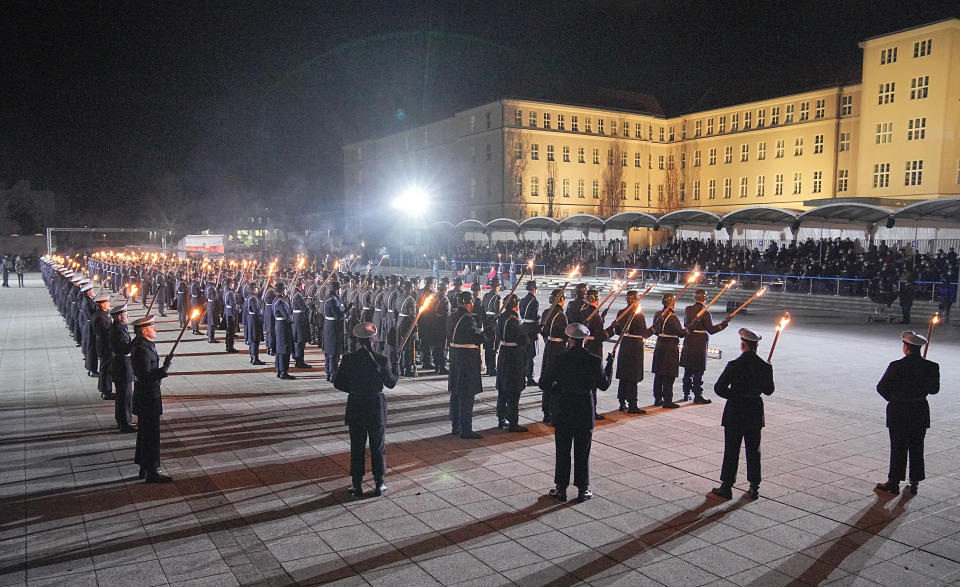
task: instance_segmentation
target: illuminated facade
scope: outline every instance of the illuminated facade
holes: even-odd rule
[[[456,221],[473,218],[483,222],[502,217],[518,220],[546,214],[558,219],[583,212],[603,217],[622,211],[666,212],[678,208],[698,208],[720,213],[759,204],[802,210],[806,202],[836,198],[880,198],[890,203],[960,195],[960,20],[952,19],[863,41],[862,83],[821,89],[674,117],[520,99],[505,99],[457,113],[453,117],[387,137],[344,146],[345,194],[348,208],[375,209],[408,184],[420,184],[433,194],[432,218]]]

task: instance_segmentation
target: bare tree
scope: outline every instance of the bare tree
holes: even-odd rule
[[[667,165],[664,173],[663,198],[660,198],[658,189],[657,211],[662,214],[679,209],[685,205],[694,181],[699,177],[698,169],[693,167],[691,157],[693,150],[693,145],[687,145],[678,147],[670,151],[667,156]]]
[[[623,185],[624,175],[624,167],[621,160],[626,150],[626,145],[620,141],[614,141],[608,150],[607,157],[607,164],[602,174],[602,183],[603,189],[598,207],[598,216],[605,218],[616,214],[623,209],[623,198],[626,190]]]
[[[505,132],[505,143],[503,151],[505,160],[505,167],[509,184],[504,188],[508,191],[512,200],[519,202],[524,201],[523,188],[529,153],[529,145],[523,138],[519,129],[507,128]]]
[[[554,202],[556,195],[556,188],[559,173],[556,161],[548,161],[547,166],[546,189],[546,193],[548,201],[548,208],[547,217],[554,217]]]

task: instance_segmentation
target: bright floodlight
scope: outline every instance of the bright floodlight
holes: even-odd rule
[[[426,191],[420,187],[412,186],[404,190],[399,197],[395,199],[393,203],[395,208],[409,215],[422,215],[426,210],[429,204],[429,197]]]

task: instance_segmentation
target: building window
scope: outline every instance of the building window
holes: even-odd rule
[[[932,50],[932,38],[927,40],[919,41],[914,43],[913,56],[915,58],[926,56],[930,54]]]
[[[531,147],[530,151],[531,155],[531,160],[539,160],[539,145],[537,144],[532,144]]]
[[[592,151],[593,164],[599,165],[599,149],[595,148]]]
[[[591,127],[591,120],[588,116],[586,119],[585,117],[585,123],[584,128],[586,133],[590,133],[592,132]]]
[[[514,122],[515,126],[519,127],[522,126],[522,110],[518,109],[515,112],[515,117]]]
[[[744,112],[744,117],[743,130],[750,130],[752,125],[752,112]]]
[[[759,142],[757,146],[757,160],[765,160],[766,156],[766,142]]]
[[[667,156],[667,169],[672,171],[675,167],[675,157],[672,153]]]
[[[648,169],[652,169],[652,154],[648,154]]]
[[[794,156],[802,156],[803,152],[803,139],[804,138],[800,137],[795,138]]]
[[[794,172],[793,181],[793,194],[797,195],[801,193],[802,189],[802,176],[801,172]]]
[[[794,104],[790,104],[786,106],[784,123],[789,124],[794,122]]]
[[[562,148],[562,152],[563,162],[570,162],[570,150],[569,146],[563,146]]]
[[[612,120],[610,124],[611,129],[611,133],[610,131],[611,136],[617,136],[618,132],[618,125],[616,120]]]
[[[551,114],[549,113],[543,113],[543,128],[546,129],[550,129],[551,127]]]
[[[749,158],[749,148],[748,144],[741,144],[740,161],[743,162],[747,162]]]
[[[709,153],[709,157],[708,164],[711,165],[715,165],[717,157],[716,148],[710,148]]]
[[[820,134],[819,135],[815,135],[814,154],[822,154],[824,147],[824,135]]]
[[[607,158],[606,156],[607,162],[607,166],[612,166],[613,164],[613,150],[608,148],[607,153]]]
[[[627,164],[628,154],[625,150],[621,152],[621,167],[627,167]]]
[[[820,119],[824,118],[825,114],[825,99],[817,99],[816,103],[815,119]]]
[[[733,163],[732,162],[732,146],[728,145],[729,146],[726,146],[724,151],[725,153],[725,164]]]
[[[734,132],[739,130],[739,114],[733,114],[731,117],[731,132]]]
[[[873,188],[885,188],[889,186],[890,167],[890,163],[879,163],[873,165]]]
[[[810,107],[809,102],[801,102],[800,116],[799,121],[805,121],[809,119],[809,113]]]
[[[486,112],[485,115],[485,119],[486,129],[490,129],[492,125],[492,117],[490,112]]]
[[[895,82],[887,82],[879,84],[878,95],[878,104],[880,105],[894,102],[895,94]]]
[[[557,126],[558,130],[565,130],[565,115],[563,114],[558,114],[557,119]]]
[[[838,170],[837,189],[838,192],[848,192],[849,171],[845,169]]]
[[[598,119],[597,124],[597,129],[598,134],[605,134],[605,128],[604,119]]]
[[[634,135],[636,139],[642,139],[642,127],[641,123],[636,123],[635,128],[635,135]]]
[[[763,197],[765,194],[765,176],[757,176],[756,185],[756,193],[757,197]]]
[[[897,47],[882,49],[880,52],[881,59],[880,60],[880,64],[883,65],[897,62]]]
[[[652,185],[649,182],[647,185],[647,206],[649,207],[651,204]]]
[[[658,184],[658,203],[662,203],[664,200],[664,187],[662,184]]]
[[[707,119],[707,123],[706,132],[707,136],[713,135],[713,131],[714,123],[713,118],[709,118]]]
[[[928,97],[929,76],[920,76],[911,80],[911,84],[910,99],[923,99]]]
[[[718,126],[718,133],[724,133],[726,129],[726,116],[724,115],[719,117]]]
[[[562,197],[570,197],[570,180],[565,177],[562,181]]]
[[[650,141],[654,140],[653,139],[653,125],[651,124],[652,125],[648,125],[648,135],[647,139]],[[649,202],[649,197],[648,200]]]
[[[697,149],[694,153],[694,167],[700,167],[701,165],[701,151]]]
[[[619,187],[619,191],[620,199],[622,200],[626,200],[627,198],[626,194],[627,190],[627,185],[625,182],[621,182]]]
[[[668,138],[670,142],[674,142],[675,140],[675,128],[674,126],[670,126],[668,130]]]
[[[747,198],[748,182],[748,177],[741,177],[740,184],[740,194],[739,194],[741,198]]]
[[[634,157],[634,165],[637,169],[638,168],[642,167],[642,163],[641,154],[637,152]]]
[[[783,194],[783,174],[775,174],[775,196],[779,196]]]
[[[681,154],[681,166],[680,164],[681,169],[685,169],[686,167],[686,151],[682,151]],[[672,155],[671,158],[672,160]]]
[[[886,122],[876,124],[876,132],[875,136],[876,144],[887,144],[892,142],[892,122]]]
[[[658,168],[659,170],[663,170],[665,169],[664,156],[659,154],[658,159]]]
[[[641,198],[641,185],[639,182],[635,182],[633,190],[634,198],[635,201],[639,201]]]
[[[595,199],[599,199],[599,181],[597,180],[593,180],[592,185],[592,197]]]
[[[842,152],[850,151],[851,147],[851,132],[841,132],[839,138],[839,151]]]
[[[852,114],[853,100],[853,96],[849,95],[844,95],[841,102],[842,107],[841,111],[843,116],[848,116]]]
[[[822,171],[813,171],[813,180],[812,193],[821,193],[822,189]]]
[[[921,140],[925,138],[925,133],[926,117],[921,118],[911,119],[908,122],[908,131],[907,140]]]
[[[906,161],[906,168],[904,184],[906,186],[917,186],[922,184],[922,178],[923,160]]]
[[[685,187],[685,183],[681,181],[680,186],[680,201],[684,201],[686,192]]]
[[[771,126],[775,126],[779,124],[780,110],[780,107],[771,107]]]
[[[775,158],[783,158],[784,154],[785,147],[785,143],[784,139],[778,139],[776,142],[775,154]]]
[[[529,113],[528,122],[528,126],[532,128],[536,128],[537,126],[537,116],[536,112],[531,112]]]
[[[522,141],[514,141],[514,159],[519,160],[523,158],[523,145]]]
[[[585,196],[585,181],[582,179],[578,179],[577,196],[582,200]]]
[[[554,197],[555,193],[555,181],[553,177],[546,177],[546,194],[548,198]]]
[[[765,109],[759,109],[757,112],[757,128],[763,128],[765,125]]]
[[[578,116],[571,116],[571,129],[574,133],[579,131],[579,125]]]
[[[724,178],[724,199],[730,199],[732,195],[732,180],[729,178]]]
[[[578,147],[578,163],[585,163],[585,148],[583,147]]]
[[[699,202],[701,191],[700,184],[700,180],[694,180],[694,188],[693,199]],[[958,171],[958,179],[960,179],[960,171]]]
[[[623,125],[623,137],[625,138],[629,138],[630,136],[629,125],[630,123],[624,120]]]
[[[539,181],[538,177],[532,177],[530,181],[531,181],[530,191],[531,197],[539,197]]]
[[[514,198],[518,198],[522,197],[522,177],[517,176],[514,180]]]
[[[694,138],[697,138],[701,136],[702,128],[702,121],[700,120],[696,120],[695,123]]]
[[[665,138],[664,127],[660,125],[659,130],[659,142],[664,142]]]
[[[708,183],[708,199],[716,199],[716,179],[711,179]]]

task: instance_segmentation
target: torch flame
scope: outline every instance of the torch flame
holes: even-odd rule
[[[425,298],[419,310],[421,314],[430,304],[432,300],[433,296],[429,294],[429,296]]]
[[[580,267],[581,266],[577,265],[571,271],[568,276],[568,279],[572,279],[579,271]]]
[[[757,292],[756,296],[758,297],[764,295],[767,290],[767,287],[763,287]]]
[[[199,317],[200,313],[199,309],[194,309],[191,314],[191,319],[195,319]]]
[[[731,279],[727,285],[726,284],[726,288],[727,288],[731,287],[737,283],[738,282],[734,279]]]
[[[695,282],[699,277],[700,273],[699,271],[694,271],[694,273],[688,278],[687,282],[691,284]]]
[[[640,313],[641,313],[641,306],[639,300],[637,302],[634,314],[636,315]]]
[[[632,279],[635,275],[637,272],[637,270],[635,268],[628,273],[628,279]]]
[[[782,331],[789,323],[791,319],[788,311],[781,319],[777,328],[778,331]]]
[[[935,314],[932,319],[932,323],[935,324],[936,324],[940,321],[939,316],[938,314]]]

